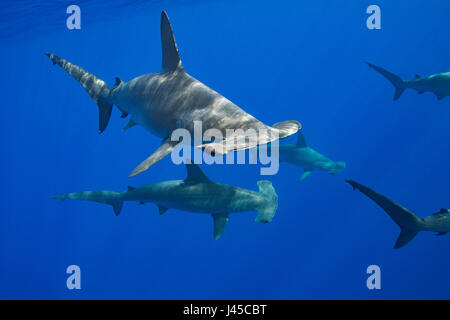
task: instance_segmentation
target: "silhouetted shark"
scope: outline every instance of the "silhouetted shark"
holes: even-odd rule
[[[450,231],[450,212],[446,209],[442,209],[436,213],[424,218],[420,218],[412,212],[384,196],[374,191],[367,187],[352,180],[346,180],[354,189],[360,191],[380,206],[394,221],[401,229],[401,232],[394,246],[395,249],[401,248],[411,241],[420,231],[426,231],[437,232],[437,235],[444,235]]]
[[[99,127],[100,133],[106,129],[112,110],[112,106],[116,105],[122,113],[122,118],[131,115],[131,119],[124,130],[136,125],[140,125],[150,132],[163,139],[159,148],[133,171],[130,176],[136,175],[144,171],[170,153],[178,142],[171,140],[171,134],[175,129],[182,128],[187,129],[193,136],[194,130],[194,121],[201,121],[203,131],[212,128],[220,130],[225,138],[227,129],[255,130],[260,134],[250,142],[240,136],[233,136],[231,141],[237,140],[235,144],[228,144],[224,141],[211,143],[209,153],[224,154],[231,151],[242,150],[258,145],[262,145],[293,134],[299,129],[300,125],[299,121],[286,121],[275,124],[270,127],[261,122],[221,95],[187,74],[182,65],[173,33],[167,14],[163,11],[161,15],[162,72],[146,74],[127,82],[122,81],[116,77],[116,84],[110,89],[105,82],[92,74],[73,64],[50,53],[46,53],[53,63],[59,65],[78,81],[88,92],[99,107]],[[203,144],[196,147],[208,148]]]
[[[206,213],[211,214],[214,220],[214,239],[218,239],[224,232],[230,213],[253,211],[259,211],[255,222],[270,222],[275,214],[278,204],[278,197],[270,181],[258,181],[259,192],[249,190],[223,184],[215,183],[208,179],[198,166],[194,164],[186,164],[188,176],[185,180],[166,181],[147,185],[138,188],[130,187],[125,192],[101,191],[89,191],[57,195],[54,199],[88,200],[111,205],[116,215],[120,214],[124,201],[135,201],[142,204],[148,202],[157,204],[161,215],[171,208],[197,213]]]
[[[377,71],[391,82],[395,87],[394,102],[401,96],[405,89],[409,88],[418,91],[420,95],[425,92],[431,92],[435,94],[438,100],[450,95],[450,72],[435,74],[428,76],[422,77],[418,75],[412,80],[404,80],[400,77],[382,68],[367,62],[370,67]]]

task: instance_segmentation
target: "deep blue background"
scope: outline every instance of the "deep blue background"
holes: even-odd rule
[[[450,298],[450,238],[423,233],[401,250],[392,250],[399,229],[381,209],[345,183],[344,178],[353,178],[392,198],[423,217],[449,205],[449,145],[450,97],[438,102],[432,94],[419,95],[409,90],[394,104],[392,85],[363,63],[370,60],[408,79],[417,74],[426,75],[450,70],[448,14],[450,3],[435,0],[409,1],[234,1],[172,1],[109,6],[110,1],[79,1],[82,12],[82,30],[70,31],[65,28],[67,2],[46,1],[35,7],[29,2],[6,2],[2,9],[0,63],[1,115],[0,288],[0,298],[120,298],[181,299]],[[347,161],[347,169],[337,176],[314,172],[306,181],[299,181],[302,169],[283,164],[278,175],[270,177],[279,195],[279,208],[272,224],[254,224],[255,213],[233,214],[223,238],[213,242],[211,217],[172,210],[160,218],[154,205],[125,204],[122,215],[116,218],[109,206],[85,202],[61,202],[50,199],[54,194],[95,189],[123,190],[127,186],[185,177],[185,167],[173,165],[168,157],[143,174],[128,180],[128,173],[159,146],[159,139],[138,127],[122,133],[126,122],[115,109],[108,129],[99,136],[97,107],[83,89],[61,69],[53,66],[43,52],[50,51],[94,73],[112,85],[116,76],[126,81],[144,73],[160,71],[160,9],[168,10],[186,71],[268,124],[290,119],[302,121],[308,144],[333,159]],[[258,166],[202,166],[212,180],[256,190],[256,181],[260,179]],[[366,7],[376,3],[382,8],[382,30],[372,32],[365,27]],[[366,268],[373,263],[382,267],[382,290],[376,292],[366,289]],[[65,288],[67,265],[78,264],[82,271],[82,291],[70,291]],[[295,143],[295,136],[285,141]]]

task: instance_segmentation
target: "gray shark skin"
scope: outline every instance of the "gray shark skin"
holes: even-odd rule
[[[398,100],[403,93],[405,89],[409,88],[418,91],[419,94],[423,94],[425,92],[433,92],[439,101],[450,94],[450,72],[435,74],[423,77],[416,75],[415,79],[409,80],[404,80],[400,77],[382,68],[371,63],[367,62],[368,66],[377,71],[387,79],[394,85],[395,89],[394,101]]]
[[[261,180],[257,183],[259,192],[244,189],[228,185],[216,183],[209,180],[196,164],[186,164],[188,175],[186,179],[160,182],[136,188],[130,187],[125,192],[101,191],[89,191],[64,194],[52,197],[55,199],[66,200],[66,199],[94,201],[112,206],[116,215],[120,215],[124,201],[133,201],[141,203],[156,203],[161,215],[171,208],[196,213],[210,213],[214,221],[214,240],[219,239],[224,232],[230,213],[235,213],[251,211],[258,211],[256,222],[268,223],[272,221],[278,206],[278,197],[270,181]]]
[[[341,161],[335,162],[329,159],[315,150],[309,147],[304,137],[303,133],[299,131],[296,145],[290,144],[279,144],[279,156],[280,162],[286,162],[294,165],[303,168],[304,172],[300,179],[303,180],[307,178],[314,170],[327,172],[331,174],[336,174],[345,169],[346,163]]]
[[[252,142],[260,146],[296,133],[301,126],[298,121],[286,121],[277,123],[270,127],[261,122],[221,95],[187,74],[183,68],[171,26],[167,15],[163,10],[161,17],[162,72],[146,74],[125,82],[116,77],[116,84],[110,89],[104,81],[81,68],[51,53],[46,53],[53,63],[58,65],[70,74],[82,85],[97,104],[99,109],[99,129],[100,133],[104,131],[108,124],[113,105],[117,106],[122,113],[122,117],[130,116],[130,121],[124,129],[139,125],[163,140],[160,147],[148,158],[132,171],[130,176],[134,176],[146,170],[171,152],[178,143],[170,140],[171,134],[174,130],[180,128],[187,129],[193,137],[194,129],[193,121],[201,121],[203,131],[212,128],[220,130],[225,138],[227,129],[240,129],[244,130],[253,129],[259,132],[263,128],[268,132],[261,134]],[[223,154],[234,151],[247,149],[256,146],[238,137],[237,143],[230,147],[225,141],[196,146],[207,150],[212,154]]]
[[[438,212],[424,218],[420,218],[412,212],[384,196],[367,187],[352,180],[346,180],[353,188],[354,190],[358,190],[371,199],[381,207],[401,229],[401,232],[395,244],[394,248],[397,249],[402,247],[409,243],[420,231],[424,231],[437,232],[438,236],[444,235],[450,232],[450,211],[447,209],[442,209]]]

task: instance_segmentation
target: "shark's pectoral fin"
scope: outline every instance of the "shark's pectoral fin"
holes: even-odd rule
[[[171,152],[178,143],[178,142],[166,139],[155,152],[140,164],[130,173],[129,177],[132,177],[145,171],[157,162],[159,161]]]
[[[305,169],[304,172],[301,177],[300,180],[304,180],[305,179],[312,173],[312,169]]]
[[[440,232],[435,235],[437,236],[442,236],[447,234],[449,232]]]
[[[212,215],[214,222],[214,240],[218,240],[222,235],[224,231],[228,221],[229,217],[229,213],[225,213],[223,214],[212,214]]]
[[[116,201],[111,204],[113,208],[115,215],[118,216],[121,212],[123,206],[123,202],[121,201]]]
[[[163,215],[168,209],[168,208],[163,206],[159,204],[157,204],[160,216],[161,215]]]
[[[436,96],[438,100],[440,100],[447,96],[447,95],[446,93],[438,92],[434,92],[434,93]]]

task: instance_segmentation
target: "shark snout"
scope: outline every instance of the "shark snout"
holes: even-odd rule
[[[337,174],[344,170],[346,167],[346,163],[344,162],[335,162],[333,166],[330,168],[329,173],[332,174]]]

